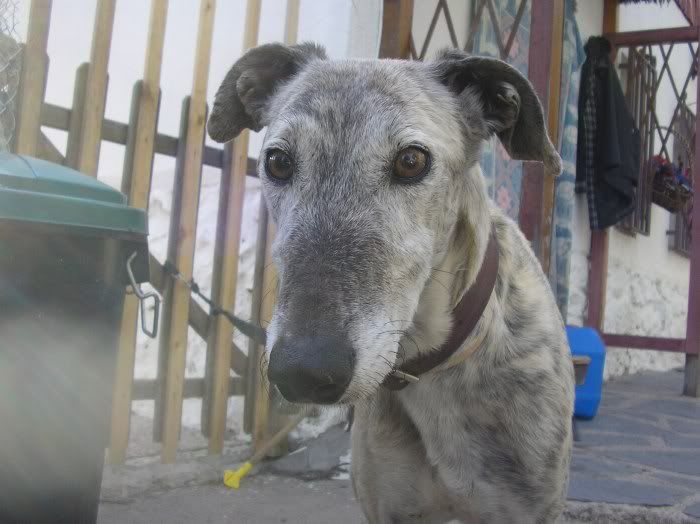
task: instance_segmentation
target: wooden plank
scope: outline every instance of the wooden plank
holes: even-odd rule
[[[256,249],[251,304],[250,321],[254,324],[261,325],[261,310],[263,291],[263,284],[266,253],[268,224],[269,219],[264,200],[261,200],[256,244]],[[244,431],[252,434],[256,409],[256,394],[259,389],[264,389],[257,384],[261,381],[260,354],[260,347],[254,340],[248,340],[248,354],[246,374],[246,389],[244,409]]]
[[[158,388],[159,382],[155,379],[135,379],[133,382],[133,392],[132,394],[133,400],[154,400],[158,394]],[[184,399],[191,398],[202,398],[205,390],[205,382],[203,378],[189,378],[184,381],[182,394]],[[230,377],[228,383],[228,395],[239,395],[243,394],[244,388],[244,383],[242,379],[237,377]]]
[[[106,100],[108,77],[108,66],[115,10],[116,0],[98,0],[93,31],[91,54],[85,90],[84,108],[82,117],[78,155],[77,170],[96,177],[101,143],[102,125]]]
[[[65,162],[65,158],[52,142],[48,138],[44,133],[40,131],[37,151],[36,155],[39,158],[61,165]]]
[[[212,289],[212,300],[225,310],[232,311],[235,305],[244,199],[249,140],[249,133],[245,129],[227,149],[228,153],[222,174],[214,258]],[[224,316],[218,315],[211,319],[209,336],[207,341],[206,392],[202,405],[202,430],[209,437],[208,448],[210,454],[220,454],[223,449],[228,399],[228,383],[231,364],[231,345],[233,326]],[[243,52],[255,46],[258,40],[261,6],[261,0],[247,0],[243,40]],[[298,0],[291,0],[295,4],[298,14]]]
[[[69,131],[70,123],[74,118],[72,110],[48,103],[43,103],[41,122],[43,126]],[[122,145],[126,145],[129,133],[129,125],[109,119],[104,119],[102,129],[102,140]],[[173,157],[177,156],[178,146],[178,138],[160,133],[155,136],[154,153]],[[209,146],[204,146],[203,158],[202,163],[215,168],[223,168],[223,149]],[[247,176],[257,177],[257,159],[248,157],[246,171]]]
[[[162,298],[161,325],[159,339],[157,378],[159,382],[159,388],[154,410],[154,441],[162,442],[166,390],[170,344],[173,328],[173,303],[176,281],[163,271],[159,276],[151,274],[152,281],[161,294]],[[186,97],[182,102],[179,127],[178,152],[176,159],[175,171],[167,253],[167,261],[175,260],[179,245],[179,232],[183,202],[183,187],[185,176],[184,161],[187,144],[190,97]],[[191,300],[189,289],[185,290]],[[156,278],[162,280],[156,284]],[[208,331],[208,319],[205,315]],[[184,321],[185,329],[188,321]],[[189,320],[189,304],[188,315]]]
[[[40,115],[45,89],[47,73],[48,58],[46,53],[52,5],[52,0],[32,0],[29,15],[30,16],[27,35],[27,39],[22,58],[22,68],[20,81],[18,119],[15,142],[15,152],[22,155],[36,156],[40,129]]]
[[[122,191],[128,195],[130,206],[147,210],[149,197],[160,96],[160,79],[168,6],[168,0],[152,0],[144,68],[143,80],[136,84],[132,101],[132,112],[130,120],[122,181]],[[110,445],[108,459],[111,464],[121,464],[125,461],[130,429],[131,393],[136,351],[138,300],[134,295],[126,295],[122,317],[113,396]]]
[[[82,132],[82,125],[85,102],[85,92],[89,67],[89,63],[83,63],[77,68],[75,78],[72,108],[69,114],[68,131],[66,154],[66,166],[77,169],[79,162],[80,139]]]
[[[413,0],[384,0],[383,9],[383,16],[381,37],[379,53],[379,58],[410,58],[413,5]]]
[[[194,298],[190,297],[189,310],[189,322],[190,326],[202,339],[207,340],[209,331],[209,327],[210,317],[201,306]],[[168,281],[166,277],[163,265],[150,255],[149,259],[150,275],[150,282],[157,291],[163,295],[165,292]],[[246,355],[235,343],[231,342],[231,369],[237,374],[244,377],[246,373]]]
[[[601,332],[600,335],[606,346],[610,347],[642,349],[675,352],[684,352],[684,345],[685,339],[681,339],[658,337],[653,337],[618,334],[613,334]]]
[[[561,79],[561,71],[564,35],[564,0],[554,0],[552,8],[551,57],[550,63],[548,95],[546,100],[548,129],[549,138],[559,152],[559,138]],[[543,202],[540,229],[541,239],[539,257],[542,263],[543,270],[548,276],[551,262],[552,234],[554,215],[556,178],[559,174],[543,171]]]
[[[691,236],[689,249],[690,253],[690,269],[688,302],[686,328],[686,338],[684,347],[686,355],[684,378],[684,394],[689,396],[700,397],[700,252],[700,238],[698,224],[700,224],[700,204],[696,191],[692,214],[692,222],[695,226]],[[694,151],[700,151],[700,111],[696,111]],[[693,181],[700,181],[700,162],[695,161],[693,167]],[[697,82],[697,95],[700,95],[700,82]],[[700,46],[700,36],[698,44]]]
[[[189,106],[186,145],[184,152],[180,216],[175,224],[172,254],[171,260],[186,280],[190,280],[192,276],[202,162],[206,116],[206,99],[215,9],[215,0],[201,0],[191,100]],[[175,462],[181,424],[182,397],[187,341],[190,289],[183,283],[175,280],[171,297],[169,333],[164,338],[168,343],[161,348],[167,352],[167,371],[164,397],[162,462],[167,463]]]
[[[260,374],[256,387],[255,415],[252,435],[253,439],[253,446],[256,451],[264,444],[268,434],[268,425],[272,433],[276,432],[284,423],[286,418],[271,411],[270,400],[270,387],[266,372]],[[266,231],[264,265],[262,283],[262,296],[260,306],[260,325],[267,328],[271,320],[275,302],[277,283],[277,272],[271,258],[272,246],[275,234],[275,227],[272,221],[268,217]],[[266,349],[261,344],[257,348],[257,355],[256,359],[259,363]],[[275,454],[279,455],[287,451],[285,444],[282,451],[278,450]]]

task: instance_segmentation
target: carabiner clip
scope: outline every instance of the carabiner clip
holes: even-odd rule
[[[158,294],[154,292],[144,293],[136,282],[132,271],[131,264],[134,259],[137,255],[136,251],[128,258],[126,267],[130,282],[133,292],[139,300],[141,319],[141,326],[144,333],[149,337],[154,338],[157,336],[159,316],[161,300]],[[153,327],[149,330],[146,326],[146,302],[149,298],[153,298],[154,302]]]

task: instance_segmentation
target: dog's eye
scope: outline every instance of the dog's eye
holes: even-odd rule
[[[268,175],[275,179],[282,181],[288,180],[293,175],[293,166],[291,158],[288,154],[281,150],[277,149],[268,151],[265,161],[265,168]]]
[[[401,150],[398,154],[394,162],[393,169],[393,174],[396,179],[403,182],[413,181],[421,177],[428,171],[430,160],[427,152],[415,146],[411,146]]]

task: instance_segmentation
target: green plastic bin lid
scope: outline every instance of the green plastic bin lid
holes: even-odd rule
[[[94,230],[118,234],[122,233],[145,236],[148,232],[146,211],[127,206],[127,198],[121,193],[91,177],[66,167],[31,157],[0,153],[0,221],[7,220]]]

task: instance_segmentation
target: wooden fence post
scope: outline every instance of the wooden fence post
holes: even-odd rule
[[[174,194],[169,243],[169,260],[187,281],[192,279],[197,219],[206,115],[206,99],[215,9],[215,0],[201,0],[192,90],[188,113],[186,141],[182,166],[181,186],[176,199]],[[187,345],[190,288],[181,281],[176,280],[171,283],[172,288],[169,303],[164,306],[163,319],[167,326],[161,334],[160,352],[166,361],[166,372],[164,390],[161,395],[163,405],[162,462],[167,463],[175,462],[181,425],[183,387]],[[176,207],[180,207],[179,217],[174,216]]]
[[[106,103],[108,66],[115,10],[115,0],[98,0],[94,26],[90,62],[85,89],[84,104],[78,150],[77,170],[96,177],[97,173],[102,131],[102,123]]]
[[[129,123],[129,136],[126,150],[122,183],[122,191],[129,195],[129,205],[143,209],[148,209],[160,97],[159,87],[168,5],[168,0],[152,0],[143,79],[136,84],[132,101],[132,116]],[[116,369],[112,408],[111,436],[108,459],[111,464],[122,464],[125,460],[129,437],[133,378],[136,348],[137,318],[139,303],[134,295],[126,295],[124,304]]]
[[[265,349],[262,345],[251,343],[249,347],[249,355],[254,356],[253,360],[249,362],[249,379],[253,381],[253,388],[248,388],[248,392],[253,392],[254,396],[253,404],[254,412],[252,427],[253,445],[255,450],[259,450],[264,443],[268,435],[268,430],[274,432],[284,424],[286,418],[270,409],[270,385],[260,363]],[[259,244],[257,264],[262,264],[261,275],[256,269],[257,285],[261,286],[257,313],[257,319],[261,326],[266,327],[271,319],[276,298],[277,273],[271,258],[271,251],[275,233],[275,227],[269,215],[267,207],[261,202],[258,240]],[[300,0],[287,0],[284,42],[289,45],[295,44],[297,40],[300,5]],[[286,444],[280,444],[282,452],[286,451]],[[246,406],[250,402],[246,398]]]
[[[212,287],[212,300],[225,310],[232,310],[235,304],[243,208],[248,155],[249,133],[245,129],[226,149],[226,163],[222,171]],[[223,315],[212,317],[207,344],[207,362],[205,380],[205,395],[202,405],[202,430],[209,438],[209,454],[220,454],[223,448],[229,392],[229,379],[231,363],[231,345],[233,326]],[[261,0],[248,0],[246,14],[243,42],[243,52],[255,46],[258,39],[261,5]]]
[[[52,4],[52,0],[33,0],[31,4],[27,40],[22,59],[23,59],[20,85],[21,89],[19,95],[18,121],[15,140],[15,153],[36,157],[40,130],[40,120],[46,82],[48,59],[46,53]]]

